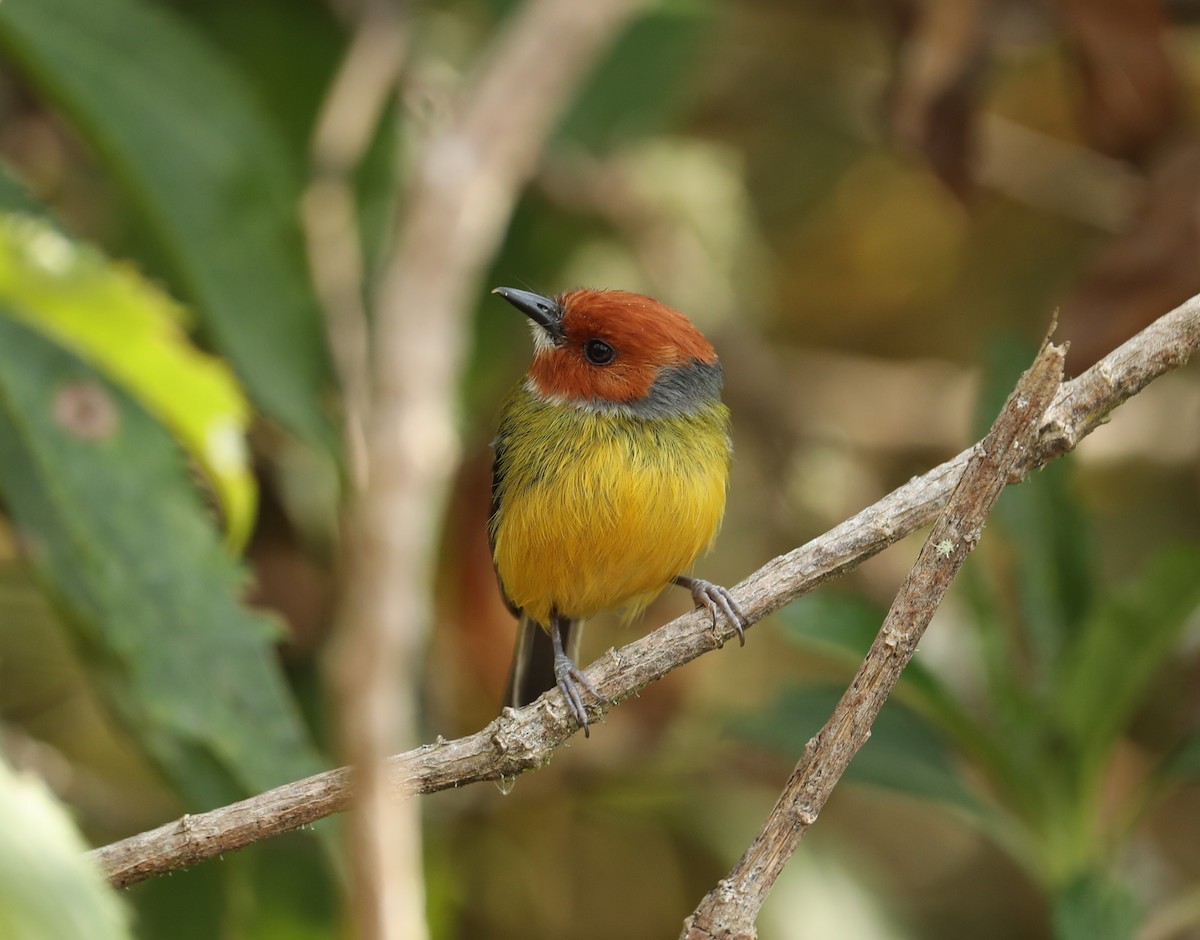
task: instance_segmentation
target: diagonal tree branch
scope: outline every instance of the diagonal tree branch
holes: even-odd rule
[[[873,723],[895,687],[965,558],[976,547],[995,502],[1037,437],[1043,417],[1061,383],[1066,347],[1052,346],[1047,339],[1031,367],[1021,377],[985,439],[974,448],[951,497],[928,536],[857,673],[821,731],[810,740],[763,827],[727,877],[716,884],[685,923],[681,940],[755,940],[758,914],[780,873],[817,817],[855,755],[868,740]]]
[[[350,774],[344,767],[291,783],[229,806],[181,819],[91,852],[112,884],[124,886],[189,865],[344,810],[350,797]],[[973,448],[908,483],[820,537],[769,562],[737,586],[734,592],[752,624],[928,523],[941,510],[961,475]],[[1200,345],[1200,295],[1167,314],[1077,378],[1062,385],[1046,414],[1037,441],[1014,471],[1010,482],[1068,452],[1104,421],[1113,410],[1160,375],[1182,366]],[[428,793],[479,781],[510,777],[548,763],[555,749],[578,730],[556,690],[518,712],[507,711],[479,732],[453,741],[440,740],[389,759],[389,783],[397,794]],[[731,628],[714,629],[707,615],[694,610],[618,650],[610,650],[588,669],[589,680],[608,698],[618,703],[675,668],[721,646],[734,635]]]

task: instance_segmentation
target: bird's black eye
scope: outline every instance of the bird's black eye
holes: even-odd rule
[[[599,339],[591,339],[584,345],[584,354],[588,361],[595,365],[605,365],[609,363],[615,358],[616,350],[605,342]]]

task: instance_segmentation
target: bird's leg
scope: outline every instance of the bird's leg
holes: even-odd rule
[[[580,685],[598,700],[602,697],[575,662],[565,653],[562,640],[560,624],[561,616],[556,612],[552,612],[550,630],[554,653],[554,669],[557,685],[564,697],[573,715],[583,730],[586,738],[590,736],[588,717],[582,701]]]
[[[672,579],[672,583],[689,590],[697,607],[703,607],[709,611],[713,619],[713,627],[717,626],[718,611],[727,619],[737,632],[740,645],[745,646],[745,626],[748,620],[729,590],[719,585],[697,578],[680,575]]]

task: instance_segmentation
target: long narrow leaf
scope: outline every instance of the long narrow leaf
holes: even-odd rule
[[[1095,872],[1082,875],[1055,895],[1052,900],[1054,935],[1058,940],[1130,940],[1134,935],[1141,913],[1139,904],[1126,887],[1104,873]]]
[[[1200,603],[1200,551],[1192,546],[1181,546],[1164,552],[1131,582],[1108,596],[1087,624],[1074,656],[1065,668],[1055,713],[1078,749],[1085,768],[1093,769],[1104,757],[1117,735],[1126,727],[1147,686],[1176,643],[1181,631]]]
[[[999,576],[1006,582],[999,595],[1011,594],[1024,634],[1025,652],[1033,669],[1033,683],[1017,676],[1018,660],[1016,653],[988,665],[999,688],[1027,683],[1036,697],[1043,697],[1058,683],[1059,669],[1073,654],[1073,644],[1096,595],[1090,540],[1086,520],[1072,491],[1070,462],[1057,462],[1043,469],[1020,486],[1006,488],[999,499],[989,525],[989,541],[1002,536],[1002,549],[1008,552],[1008,569]],[[993,345],[988,376],[977,413],[979,423],[986,427],[1011,387],[1011,379],[1025,367],[1031,353],[1016,343],[1002,340]],[[1001,675],[1006,669],[1015,671],[1008,678]]]
[[[870,739],[849,766],[846,779],[953,806],[979,817],[986,815],[986,806],[967,786],[959,772],[954,755],[940,732],[926,718],[894,699],[888,703],[875,722]],[[818,731],[833,710],[841,693],[841,688],[824,685],[789,689],[773,705],[756,715],[742,717],[735,722],[735,730],[747,739],[772,748],[792,758],[799,754],[806,740]]]
[[[810,594],[792,603],[777,615],[784,627],[784,635],[805,647],[838,655],[849,664],[859,662],[868,650],[887,612],[851,595],[824,591]],[[898,691],[907,704],[912,704],[940,726],[940,730],[978,758],[987,759],[979,750],[986,750],[994,743],[986,740],[985,732],[945,682],[922,662],[915,658],[905,669]]]

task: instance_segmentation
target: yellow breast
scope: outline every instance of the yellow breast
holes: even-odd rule
[[[714,538],[723,515],[730,463],[726,409],[717,402],[701,413],[651,421],[541,402],[519,393],[507,405],[498,441],[496,509],[492,522],[493,554],[501,584],[511,602],[542,624],[548,623],[552,609],[569,618],[586,618],[608,608],[642,609],[673,577],[686,571]]]

